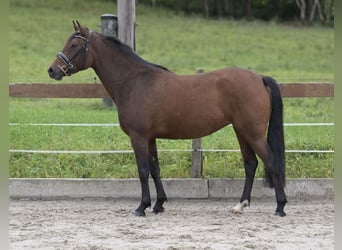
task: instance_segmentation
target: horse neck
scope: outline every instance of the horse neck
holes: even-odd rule
[[[123,97],[121,93],[118,93],[123,85],[133,84],[135,82],[139,79],[139,73],[146,72],[146,66],[137,57],[131,56],[133,55],[118,45],[120,44],[115,44],[110,41],[106,41],[106,38],[102,37],[98,35],[92,46],[94,50],[94,57],[95,59],[92,67],[95,71],[104,86],[114,100],[116,104],[119,97]]]

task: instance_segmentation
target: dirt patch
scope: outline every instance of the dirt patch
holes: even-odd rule
[[[288,215],[282,218],[273,215],[276,205],[274,200],[266,199],[252,200],[251,206],[245,209],[244,215],[237,215],[230,213],[230,209],[236,204],[238,200],[170,200],[165,206],[166,210],[164,214],[154,215],[149,209],[145,218],[134,217],[131,213],[138,205],[138,200],[81,200],[38,201],[11,200],[9,208],[9,233],[10,249],[93,249],[228,249],[334,249],[334,208],[333,199],[315,200],[290,200],[285,209]]]

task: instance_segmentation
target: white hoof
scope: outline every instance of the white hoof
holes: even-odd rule
[[[249,205],[249,202],[246,200],[242,201],[244,202],[239,203],[232,209],[232,213],[237,214],[241,214],[243,213],[243,209]]]

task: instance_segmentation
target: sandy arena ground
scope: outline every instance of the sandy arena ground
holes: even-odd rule
[[[138,206],[138,200],[97,200],[91,199],[79,200],[41,201],[11,200],[9,210],[9,233],[10,249],[18,250],[23,249],[89,249],[93,250],[104,249],[225,249],[315,249],[319,250],[334,249],[334,208],[333,199],[291,200],[286,207],[287,216],[282,218],[274,216],[275,204],[274,199],[253,199],[250,207],[246,208],[244,214],[240,215],[231,214],[230,209],[236,204],[237,200],[170,200],[165,206],[166,210],[164,214],[156,215],[152,214],[151,210],[147,210],[147,216],[143,218],[133,216],[131,212]]]

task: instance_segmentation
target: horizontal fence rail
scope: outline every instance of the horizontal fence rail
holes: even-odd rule
[[[109,96],[102,84],[95,84],[91,83],[87,84],[81,83],[50,84],[40,83],[11,83],[9,86],[9,96],[16,98],[109,98]],[[334,97],[334,84],[330,82],[318,83],[308,82],[310,83],[279,83],[281,93],[283,97]]]
[[[51,126],[66,127],[70,126],[71,127],[120,127],[119,123],[50,123],[46,124],[42,123],[9,123],[10,126]],[[284,123],[285,128],[286,127],[299,126],[334,126],[334,123]],[[228,125],[226,126],[230,126],[232,125]]]

